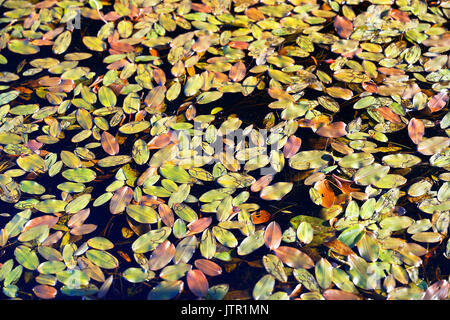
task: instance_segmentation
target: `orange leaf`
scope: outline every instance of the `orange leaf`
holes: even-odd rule
[[[266,222],[271,218],[271,214],[268,212],[264,210],[260,210],[251,214],[251,216],[253,224],[261,224]]]
[[[345,17],[339,16],[335,16],[334,26],[338,35],[344,38],[348,39],[352,33],[353,31],[353,25],[351,21]]]
[[[316,188],[319,193],[320,193],[322,200],[321,206],[328,208],[332,206],[334,204],[336,197],[333,190],[330,185],[329,181],[327,180],[321,180],[323,181],[318,181],[316,184]]]
[[[347,134],[346,127],[346,123],[339,121],[341,122],[336,122],[324,125],[317,130],[316,133],[321,136],[331,138],[335,138],[344,136]]]

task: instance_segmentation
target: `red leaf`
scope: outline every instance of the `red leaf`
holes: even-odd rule
[[[212,219],[211,217],[205,217],[194,221],[188,224],[188,226],[187,226],[189,230],[185,236],[187,236],[203,232],[211,223]]]
[[[408,132],[409,136],[413,142],[413,143],[418,144],[421,142],[424,135],[424,125],[422,121],[418,119],[414,118],[412,118],[409,123],[408,126]]]
[[[189,288],[192,293],[198,297],[203,297],[207,295],[209,287],[209,285],[205,275],[204,274],[201,270],[196,269],[194,270],[190,270],[187,274],[187,283]]]
[[[212,276],[217,276],[221,274],[222,274],[222,268],[217,264],[209,260],[205,259],[197,259],[194,264],[197,268],[207,275]]]

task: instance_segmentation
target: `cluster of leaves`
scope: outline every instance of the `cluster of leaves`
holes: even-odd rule
[[[348,1],[290,0],[229,0],[193,2],[189,0],[62,0],[1,0],[0,63],[7,68],[20,57],[25,58],[14,71],[0,71],[0,173],[0,199],[12,207],[1,219],[7,219],[0,231],[1,256],[0,279],[4,294],[12,298],[24,296],[20,282],[33,283],[33,295],[47,300],[61,295],[104,298],[116,281],[148,285],[148,299],[172,299],[186,292],[202,298],[307,299],[447,299],[450,286],[442,274],[429,279],[425,270],[429,257],[449,258],[450,168],[448,93],[450,35],[445,27],[450,11],[449,1],[393,0]],[[237,115],[230,115],[226,104],[208,111],[207,105],[217,105],[233,92],[249,98],[265,92],[269,98],[263,124],[269,135],[263,139],[256,123],[245,127]],[[209,284],[238,260],[266,272],[246,290],[230,290],[230,283]],[[86,223],[93,208],[124,217],[120,245],[107,238],[107,232],[96,234],[98,223]],[[262,209],[264,202],[275,204],[297,188],[305,188],[318,209],[313,216],[304,213],[300,199],[294,211]],[[257,146],[251,149],[227,140],[224,133],[240,129]],[[217,138],[236,151],[232,154],[211,152]],[[296,173],[289,182],[280,180],[285,170]],[[278,211],[291,217],[288,226],[278,219]],[[259,169],[269,166],[274,173],[257,177]],[[81,31],[73,28],[78,15],[82,18]],[[258,260],[244,260],[257,252]],[[270,145],[270,155],[261,154]]]

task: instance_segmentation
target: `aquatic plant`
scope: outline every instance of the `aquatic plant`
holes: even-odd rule
[[[4,298],[59,298],[63,296],[102,298],[311,299],[448,299],[450,247],[448,237],[450,206],[450,115],[448,105],[450,35],[445,25],[450,14],[449,1],[393,0],[348,1],[290,0],[179,0],[44,0],[1,0],[0,37],[0,197],[2,204],[0,223],[0,281]]]

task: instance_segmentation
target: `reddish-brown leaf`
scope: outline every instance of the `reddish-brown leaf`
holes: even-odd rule
[[[336,31],[340,37],[348,39],[352,33],[353,31],[353,25],[351,21],[345,17],[341,16],[337,16],[335,17],[334,26],[336,30]]]
[[[333,239],[324,243],[324,245],[331,249],[333,251],[341,255],[348,256],[354,254],[354,253],[350,247],[341,241],[337,239]]]
[[[260,178],[254,183],[251,186],[251,191],[254,192],[258,192],[264,188],[265,187],[269,185],[273,178],[273,175],[265,175]]]
[[[231,47],[237,49],[245,50],[249,47],[249,43],[248,42],[240,41],[231,41],[227,44]]]
[[[104,151],[110,155],[117,155],[119,152],[119,145],[117,141],[114,136],[109,133],[105,131],[105,132],[102,133],[101,138],[101,144],[104,150]]]
[[[264,237],[265,245],[271,250],[277,249],[280,245],[282,238],[282,232],[280,227],[278,223],[274,221],[272,221],[266,228],[264,235]]]
[[[126,206],[130,203],[133,197],[133,189],[127,186],[123,186],[115,192],[113,196],[110,201],[110,212],[113,214],[118,214],[124,211]]]
[[[68,222],[68,227],[73,228],[79,226],[81,226],[88,217],[90,213],[90,208],[86,208],[78,212],[71,217]]]
[[[160,149],[168,145],[170,142],[172,138],[172,134],[168,132],[168,133],[163,134],[158,136],[156,136],[150,140],[147,144],[148,148],[151,149]]]
[[[237,82],[241,81],[245,77],[246,69],[245,65],[242,61],[238,61],[233,65],[232,66],[229,72],[229,77],[232,81]]]
[[[46,238],[44,242],[42,242],[41,246],[51,246],[56,243],[63,237],[64,233],[61,231],[57,231],[51,234]]]
[[[345,136],[347,133],[346,129],[346,125],[345,123],[340,121],[341,122],[336,122],[324,125],[317,130],[316,133],[321,136],[331,138],[335,138]]]
[[[166,76],[163,70],[159,68],[155,68],[154,70],[153,68],[153,78],[159,86],[164,86],[166,82]]]
[[[376,84],[372,82],[363,82],[362,85],[363,89],[367,91],[368,92],[372,93],[376,93],[378,92],[378,88]]]
[[[119,41],[113,41],[111,42],[110,43],[111,49],[120,53],[125,53],[134,52],[134,50],[135,50],[133,46],[127,43]]]
[[[407,23],[410,22],[410,19],[407,13],[407,12],[396,9],[391,9],[390,13],[389,14],[391,17],[403,23]]]
[[[158,245],[152,253],[148,262],[149,267],[151,271],[159,270],[166,266],[173,258],[175,254],[176,250],[175,246],[169,241],[167,240],[162,243]]]
[[[77,236],[88,234],[96,230],[97,229],[97,225],[93,224],[83,224],[83,225],[75,227],[70,231],[70,234],[75,235],[79,235]]]
[[[324,290],[323,296],[324,296],[326,300],[361,300],[361,297],[358,296],[352,293],[336,289],[329,289],[325,291]]]
[[[301,146],[302,141],[301,138],[298,137],[294,135],[291,135],[284,146],[283,151],[283,153],[284,157],[288,159],[295,155],[299,150]]]
[[[192,10],[195,11],[205,13],[210,13],[212,12],[212,8],[209,6],[205,4],[195,3],[191,3],[190,5]]]
[[[202,271],[197,269],[193,269],[195,270],[190,270],[187,274],[187,278],[186,278],[188,286],[191,292],[198,297],[203,297],[207,295],[209,287],[208,281],[207,281],[206,277]]]
[[[405,71],[403,70],[391,67],[382,67],[378,68],[378,70],[379,72],[387,75],[404,75],[405,73]]]
[[[151,89],[151,90],[145,98],[144,101],[148,107],[152,108],[157,109],[161,106],[164,100],[166,92],[166,87],[164,86],[158,86]]]
[[[217,264],[209,260],[205,259],[197,259],[194,263],[195,266],[205,274],[211,276],[217,276],[221,274],[222,274],[222,268]]]
[[[428,106],[432,113],[440,110],[445,107],[449,99],[448,93],[446,92],[440,92],[432,97],[428,102]]]
[[[418,119],[414,118],[412,118],[409,123],[408,126],[408,132],[409,136],[411,139],[415,144],[419,144],[422,140],[424,135],[424,125],[422,121]]]
[[[188,224],[188,226],[187,226],[189,230],[186,235],[187,236],[203,232],[211,223],[212,219],[211,217],[205,217],[194,221]]]
[[[339,176],[333,175],[332,175],[337,185],[342,192],[349,195],[353,192],[360,192],[361,190],[357,188],[352,188],[351,186],[353,183],[353,181],[346,180],[338,177]]]
[[[52,228],[58,222],[59,218],[51,215],[45,215],[43,216],[37,217],[27,222],[24,227],[22,231],[23,232],[24,232],[34,227],[42,225],[46,225],[50,228]]]
[[[422,300],[443,300],[447,299],[449,292],[450,285],[449,285],[448,281],[444,280],[441,280],[434,283],[428,287],[423,297],[422,296]]]
[[[248,18],[256,21],[263,20],[266,18],[264,14],[258,9],[254,7],[253,7],[245,10],[245,14]]]
[[[401,119],[400,119],[399,115],[396,114],[388,107],[383,106],[383,107],[376,108],[375,110],[379,112],[384,119],[396,124],[401,123]]]
[[[39,85],[43,86],[47,86],[51,87],[52,86],[56,86],[60,84],[62,79],[59,77],[54,77],[44,76],[38,80]]]
[[[171,208],[166,204],[160,204],[158,207],[158,212],[161,218],[161,219],[166,226],[171,227],[174,225],[174,221],[175,221],[173,212]]]
[[[53,287],[46,285],[41,284],[36,286],[32,289],[35,295],[40,298],[43,299],[54,299],[57,294],[57,289],[56,289]]]
[[[314,262],[309,256],[298,249],[291,247],[285,246],[281,246],[274,250],[277,257],[285,264],[290,267],[295,268],[303,268],[308,269],[314,267]]]

